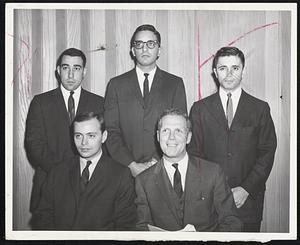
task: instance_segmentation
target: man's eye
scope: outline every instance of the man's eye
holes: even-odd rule
[[[88,138],[95,138],[97,136],[93,134],[88,136],[90,137]]]
[[[69,68],[67,66],[63,66],[62,69],[63,70],[67,70]]]
[[[81,135],[80,134],[76,134],[74,135],[75,139],[80,139],[81,137]]]
[[[81,67],[75,67],[74,70],[76,71],[80,71],[81,69]]]
[[[234,71],[238,71],[239,69],[239,67],[234,67],[233,69]]]

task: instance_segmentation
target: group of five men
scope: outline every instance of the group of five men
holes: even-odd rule
[[[160,54],[161,37],[158,31],[151,25],[142,25],[135,30],[130,43],[131,55],[136,65],[134,69],[110,80],[106,88],[105,101],[102,97],[84,90],[81,86],[86,70],[86,57],[80,50],[72,48],[65,50],[58,59],[56,71],[58,75],[60,86],[54,90],[35,96],[31,102],[26,122],[25,145],[28,158],[35,170],[31,200],[32,224],[33,229],[73,230],[148,230],[150,225],[173,231],[182,229],[188,224],[193,225],[196,231],[246,231],[259,232],[263,208],[265,184],[272,168],[276,146],[276,135],[268,104],[246,93],[240,86],[245,62],[244,54],[236,47],[224,47],[217,52],[213,61],[213,72],[220,85],[218,92],[204,99],[194,103],[188,118],[184,84],[181,78],[160,69],[155,63]]]

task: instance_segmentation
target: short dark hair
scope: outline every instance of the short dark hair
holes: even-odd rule
[[[86,57],[84,53],[80,50],[75,48],[70,48],[65,50],[60,54],[60,55],[57,61],[56,66],[56,67],[61,66],[61,64],[63,56],[67,55],[70,56],[75,57],[73,56],[78,56],[82,58],[83,62],[83,68],[85,67],[86,63]]]
[[[186,127],[187,125],[188,132],[190,132],[192,128],[190,119],[189,118],[187,114],[180,109],[176,108],[171,108],[169,109],[165,109],[159,118],[157,125],[157,130],[159,131],[161,129],[162,123],[162,118],[169,115],[174,115],[183,117],[186,121]]]
[[[136,29],[132,36],[130,43],[130,50],[133,46],[133,42],[134,44],[136,34],[141,31],[149,31],[153,32],[156,35],[157,39],[158,45],[160,48],[161,42],[161,38],[160,33],[156,30],[154,26],[149,24],[146,24],[142,25],[136,28]]]
[[[75,122],[82,122],[90,120],[94,118],[98,120],[100,125],[100,129],[102,133],[105,131],[105,124],[103,115],[99,113],[91,112],[84,112],[86,113],[81,113],[75,116],[74,121],[73,119],[72,128],[74,133],[74,128]]]
[[[222,48],[218,50],[214,56],[213,63],[213,64],[212,68],[215,69],[218,61],[219,57],[230,56],[238,56],[241,60],[243,67],[245,66],[245,58],[243,52],[236,47],[222,47]]]

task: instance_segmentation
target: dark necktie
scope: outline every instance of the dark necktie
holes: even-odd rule
[[[227,102],[226,115],[228,123],[228,127],[230,128],[233,118],[233,110],[232,97],[231,99],[232,94],[230,93],[227,94],[228,98]]]
[[[146,104],[149,94],[149,82],[148,78],[149,74],[148,73],[144,73],[145,79],[143,85],[143,91],[144,101]]]
[[[174,179],[173,181],[174,183],[173,187],[178,197],[181,198],[181,197],[183,193],[182,185],[181,181],[181,177],[180,173],[178,169],[178,163],[175,163],[171,165],[175,168]]]
[[[82,194],[84,192],[87,185],[89,181],[89,169],[88,169],[90,165],[93,162],[91,161],[87,161],[86,164],[85,168],[83,170],[80,180],[80,193]]]
[[[70,95],[68,99],[68,111],[71,124],[75,116],[75,105],[73,96],[74,92],[75,91],[70,91]]]

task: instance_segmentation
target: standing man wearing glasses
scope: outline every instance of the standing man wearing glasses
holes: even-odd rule
[[[159,57],[160,53],[161,37],[159,32],[151,25],[141,25],[134,32],[130,43],[131,53],[136,65],[134,69],[121,75],[111,79],[107,87],[104,107],[106,126],[108,132],[107,147],[109,152],[114,159],[124,165],[129,167],[134,177],[149,167],[159,159],[161,155],[156,139],[156,123],[160,115],[165,109],[173,107],[180,109],[187,112],[185,87],[182,78],[166,72],[162,70],[157,66],[156,61]]]

